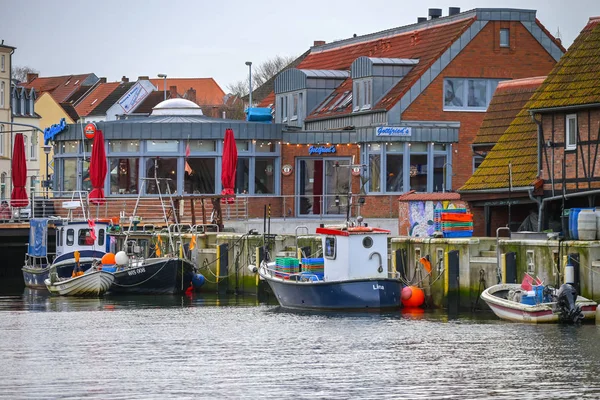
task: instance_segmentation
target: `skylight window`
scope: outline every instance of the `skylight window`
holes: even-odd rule
[[[349,93],[340,104],[339,109],[342,109],[346,107],[352,102],[352,97],[353,99],[352,93]]]
[[[79,80],[76,80],[74,83],[74,85],[77,85],[79,82]]]
[[[336,108],[349,92],[347,91],[340,96],[338,98],[334,103],[329,109],[329,111],[330,111]]]
[[[99,99],[95,99],[91,104],[92,105],[94,105],[97,101]]]
[[[65,86],[68,86],[70,82],[70,80],[68,80],[65,84]]]

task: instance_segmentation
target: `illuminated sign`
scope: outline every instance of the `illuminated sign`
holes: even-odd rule
[[[398,127],[387,126],[383,127],[377,127],[375,133],[376,131],[376,136],[411,136],[411,127]]]
[[[55,124],[49,127],[44,130],[44,141],[47,145],[49,141],[54,139],[55,136],[66,129],[67,129],[67,124],[65,118],[62,118],[58,124]]]
[[[336,153],[336,148],[333,144],[332,146],[309,146],[308,151],[309,155],[317,154],[321,155],[322,154],[332,154]]]

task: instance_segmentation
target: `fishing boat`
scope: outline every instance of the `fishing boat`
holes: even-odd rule
[[[106,232],[109,223],[105,221],[92,221],[85,220],[79,221],[65,220],[58,218],[53,219],[43,218],[30,219],[30,226],[29,241],[22,271],[26,287],[37,289],[42,289],[46,288],[45,280],[49,278],[50,270],[54,270],[58,278],[70,278],[76,265],[74,256],[75,252],[79,252],[80,256],[79,268],[83,271],[89,269],[94,261],[99,261],[106,254],[109,243]],[[53,254],[48,251],[49,237],[54,236],[56,252]]]
[[[596,311],[597,303],[584,297],[578,295],[573,286],[567,283],[563,284],[557,289],[549,286],[537,285],[526,287],[522,284],[499,284],[489,287],[480,296],[499,318],[511,321],[533,323],[575,323],[587,320],[594,320]]]
[[[372,227],[360,226],[360,222],[334,227],[318,227],[315,232],[322,237],[323,256],[321,260],[322,272],[312,271],[311,264],[318,264],[319,260],[305,259],[295,264],[292,259],[281,259],[271,263],[263,261],[258,268],[259,277],[266,280],[280,304],[284,308],[307,310],[360,310],[371,309],[375,310],[399,308],[402,285],[396,271],[388,271],[387,254],[387,237],[391,231]]]

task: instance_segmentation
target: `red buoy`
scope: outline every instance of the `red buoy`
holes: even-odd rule
[[[404,307],[417,307],[421,306],[424,302],[425,297],[424,292],[421,288],[414,286],[407,286],[402,289],[401,296],[402,303]]]

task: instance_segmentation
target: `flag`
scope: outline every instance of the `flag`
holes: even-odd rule
[[[161,253],[162,242],[163,244],[162,239],[160,235],[157,236],[157,240],[156,253],[157,257],[160,257],[162,252]]]
[[[92,219],[88,219],[88,225],[90,229],[90,236],[92,239],[92,240],[96,241],[97,237],[95,231],[95,223]]]
[[[191,167],[187,161],[185,163],[185,172],[191,175],[193,171]]]
[[[185,155],[186,158],[189,158],[190,157],[191,149],[190,151],[189,140],[186,144]]]
[[[196,235],[192,235],[191,241],[190,242],[189,249],[192,250],[196,247]]]

